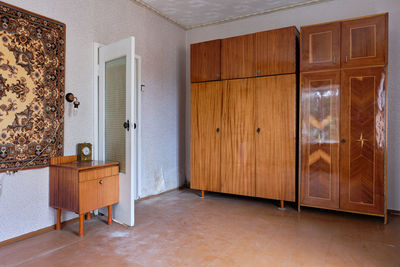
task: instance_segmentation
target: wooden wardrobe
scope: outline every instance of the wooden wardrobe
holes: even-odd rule
[[[300,167],[299,206],[307,206],[380,216],[387,220],[386,195],[387,181],[386,174],[387,154],[386,150],[387,108],[387,81],[388,13],[360,18],[309,26],[301,27],[301,80],[300,145]]]
[[[218,40],[210,41],[191,45],[191,165],[190,185],[192,189],[217,192],[274,199],[284,201],[296,201],[296,130],[297,54],[298,33],[295,27],[279,29]]]

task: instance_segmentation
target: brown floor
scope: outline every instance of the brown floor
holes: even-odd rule
[[[293,207],[283,211],[277,210],[277,202],[264,200],[217,194],[207,193],[204,199],[199,198],[197,191],[184,190],[170,193],[137,203],[136,208],[136,227],[129,228],[115,223],[111,226],[105,225],[105,217],[97,217],[85,223],[85,235],[82,239],[77,236],[78,224],[72,224],[59,231],[54,231],[0,248],[0,266],[13,266],[17,265],[30,266],[129,266],[400,266],[400,216],[391,216],[388,225],[384,226],[380,218],[311,209],[304,209],[299,214]]]

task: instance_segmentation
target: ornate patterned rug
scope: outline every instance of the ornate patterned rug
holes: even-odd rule
[[[47,166],[50,157],[63,155],[63,135],[65,58],[65,24],[50,19],[4,3],[0,1],[0,170],[6,170]]]

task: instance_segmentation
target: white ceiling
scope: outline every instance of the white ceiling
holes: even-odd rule
[[[207,25],[230,21],[245,17],[263,14],[294,7],[322,2],[330,0],[132,0],[145,6],[171,21],[186,29],[190,29]]]

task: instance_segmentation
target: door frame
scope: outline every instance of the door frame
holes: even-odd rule
[[[132,122],[137,124],[135,143],[137,144],[136,148],[138,148],[133,152],[137,154],[136,155],[134,164],[133,169],[132,175],[134,175],[133,180],[136,186],[134,194],[135,194],[135,200],[141,199],[142,189],[141,191],[142,161],[142,148],[141,111],[141,99],[142,71],[141,73],[142,60],[141,56],[135,54],[135,61],[137,60],[138,63],[135,69],[137,77],[137,83],[134,88],[135,88],[135,95],[136,107],[134,111],[134,115],[136,120]],[[93,159],[98,161],[99,157],[99,100],[99,77],[100,73],[99,58],[99,48],[105,45],[95,42],[93,44],[93,99],[96,101],[93,101],[93,112],[94,116],[93,133]]]

